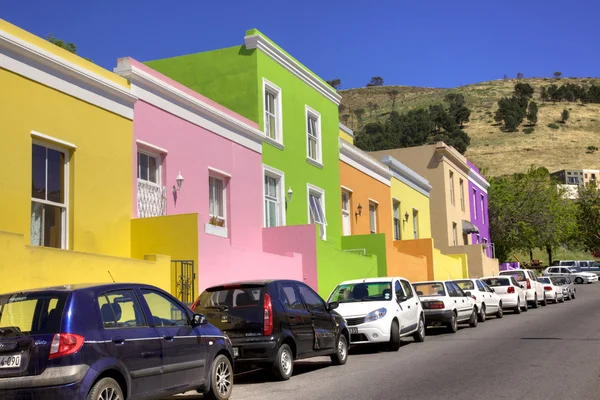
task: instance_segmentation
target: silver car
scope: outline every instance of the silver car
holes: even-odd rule
[[[570,300],[575,299],[576,293],[576,289],[574,284],[571,278],[567,276],[555,276],[550,278],[553,284],[561,288],[565,300]]]

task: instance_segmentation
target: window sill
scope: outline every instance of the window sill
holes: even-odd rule
[[[228,236],[228,231],[227,227],[222,227],[214,225],[208,223],[206,224],[205,225],[205,233],[208,234],[220,237],[227,238]]]
[[[323,169],[323,164],[319,162],[308,157],[306,159],[307,163],[308,163],[318,168]]]
[[[265,136],[265,142],[280,150],[284,150],[285,146],[281,143],[267,136]]]

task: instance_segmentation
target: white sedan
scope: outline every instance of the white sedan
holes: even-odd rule
[[[571,278],[574,282],[578,284],[589,283],[594,283],[598,282],[598,275],[589,272],[585,272],[574,267],[569,267],[561,266],[559,267],[549,267],[544,270],[543,275],[546,276],[567,276]]]
[[[502,302],[502,306],[504,309],[513,310],[515,314],[519,314],[523,311],[527,311],[528,309],[526,289],[512,276],[493,276],[489,277],[484,277],[480,279],[489,286],[500,298]]]
[[[563,303],[565,300],[563,293],[563,290],[561,286],[557,285],[552,281],[551,277],[539,277],[538,280],[540,282],[544,285],[544,289],[546,292],[546,298],[550,301],[555,304],[559,302]]]
[[[494,315],[498,318],[503,318],[502,302],[499,296],[484,282],[479,279],[463,279],[453,281],[464,291],[469,291],[475,302],[477,308],[478,318],[478,322],[485,322],[487,315]]]

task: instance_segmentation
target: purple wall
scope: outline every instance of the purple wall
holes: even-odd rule
[[[487,191],[490,185],[480,173],[478,168],[467,159],[467,163],[470,167],[468,188],[469,192],[470,214],[471,222],[479,229],[479,236],[476,234],[472,234],[472,243],[491,243],[488,212],[488,196]],[[492,250],[490,245],[486,251],[489,258],[493,256]]]

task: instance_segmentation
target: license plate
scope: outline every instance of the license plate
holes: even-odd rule
[[[16,368],[20,367],[21,359],[21,355],[14,355],[10,356],[0,356],[0,369],[5,368]]]
[[[358,328],[354,327],[349,327],[351,328],[347,328],[349,329],[349,333],[352,334],[358,334]]]
[[[233,353],[234,357],[238,357],[239,355],[239,349],[236,347],[233,348]]]

